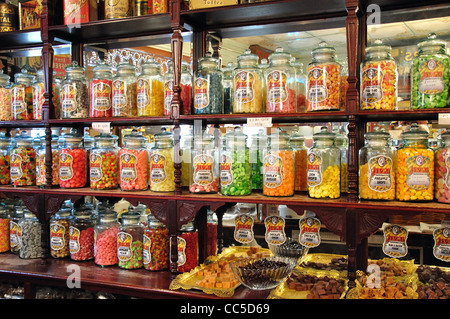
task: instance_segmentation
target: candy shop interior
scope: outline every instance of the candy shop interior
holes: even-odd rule
[[[429,4],[418,1],[298,0],[260,1],[238,0],[205,1],[191,0],[60,0],[22,1],[4,0],[0,5],[0,299],[216,299],[450,299],[450,205],[450,4],[437,0]]]

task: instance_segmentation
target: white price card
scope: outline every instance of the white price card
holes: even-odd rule
[[[110,133],[110,122],[93,122],[92,124],[92,128],[97,131],[101,133]]]
[[[438,119],[438,124],[441,125],[450,125],[450,113],[440,113]]]
[[[248,118],[247,121],[247,125],[250,127],[271,127],[272,125],[272,118],[270,117],[262,117],[260,118]]]

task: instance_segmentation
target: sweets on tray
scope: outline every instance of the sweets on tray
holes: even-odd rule
[[[240,283],[236,280],[230,266],[230,262],[225,260],[219,260],[219,261],[208,265],[203,268],[197,272],[197,275],[204,278],[198,282],[198,286],[206,288],[220,288],[225,289],[234,287]]]

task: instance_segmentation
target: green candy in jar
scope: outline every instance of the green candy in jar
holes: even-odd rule
[[[252,135],[252,141],[250,147],[250,156],[252,183],[252,190],[262,190],[263,186],[263,163],[264,157],[263,159],[264,150],[267,146],[268,141],[267,136],[262,129],[256,134]]]

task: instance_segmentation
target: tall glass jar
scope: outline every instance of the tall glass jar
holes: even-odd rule
[[[78,65],[77,61],[73,61],[72,64],[65,68],[66,74],[66,78],[62,81],[60,91],[61,119],[80,118],[87,118],[89,111],[89,90],[84,68]]]
[[[69,244],[70,236],[69,231],[70,225],[72,218],[71,213],[71,209],[62,209],[51,216],[49,221],[50,225],[50,255],[54,258],[64,258],[69,256]]]
[[[25,132],[27,131],[22,131],[21,134],[14,137],[16,146],[11,150],[10,165],[10,174],[11,184],[14,186],[34,186],[36,183],[36,152],[32,145],[32,138]]]
[[[268,57],[269,61],[269,67],[265,69],[264,73],[265,77],[266,99],[266,112],[271,113],[292,113],[296,111],[296,94],[295,69],[290,64],[291,54],[287,52],[284,52],[283,48],[279,47]]]
[[[295,162],[293,149],[289,146],[289,135],[280,131],[276,131],[268,136],[268,146],[264,153],[263,168],[263,195],[279,197],[282,196],[293,196],[294,192]]]
[[[2,69],[0,72],[0,121],[9,121],[13,119],[11,111],[11,95],[10,76],[6,74],[3,73]]]
[[[258,62],[259,58],[256,54],[252,54],[250,49],[247,49],[243,54],[237,57],[238,66],[233,71],[233,92],[232,90],[233,97],[232,101],[233,105],[233,113],[260,113],[264,112],[263,107],[263,84],[262,86],[263,78],[263,74],[258,66]]]
[[[10,184],[10,157],[11,149],[13,145],[13,140],[9,137],[6,136],[4,132],[0,132],[0,185],[6,185]]]
[[[182,63],[180,86],[181,84],[181,98],[183,105],[182,114],[187,115],[191,114],[191,110],[193,101],[193,76],[190,70],[190,64],[184,61]]]
[[[397,98],[398,76],[396,61],[391,57],[391,46],[384,44],[381,40],[377,39],[371,45],[366,48],[366,59],[361,63],[360,74],[360,80],[361,110],[393,110],[397,109]]]
[[[435,197],[438,202],[446,203],[450,203],[450,161],[449,157],[450,151],[450,132],[445,132],[440,135],[441,141],[441,146],[436,150],[435,155]]]
[[[105,62],[101,61],[93,69],[93,77],[90,81],[89,86],[90,117],[94,118],[101,117],[112,117],[112,79],[113,75],[111,66],[107,65]]]
[[[105,19],[115,19],[129,17],[133,16],[134,6],[135,8],[135,0],[105,0],[104,9],[104,13]]]
[[[188,272],[198,266],[199,257],[198,238],[198,234],[196,230],[192,221],[183,225],[180,230],[177,239],[178,256],[177,267],[177,272]]]
[[[193,137],[190,133],[190,135],[184,136],[182,137],[181,154],[181,159],[182,163],[181,170],[181,176],[182,186],[184,186],[188,187],[189,185],[190,178],[192,175],[192,157],[193,141]]]
[[[373,132],[365,133],[365,145],[359,150],[359,198],[369,200],[394,200],[396,187],[395,182],[395,155],[393,150],[389,145],[390,134],[386,132],[382,132],[377,128]]]
[[[234,63],[230,61],[226,67],[222,69],[223,75],[223,80],[224,102],[224,114],[231,114],[232,112],[233,106],[232,108],[233,102],[232,94],[233,82],[233,71],[236,67],[232,64]]]
[[[19,254],[20,248],[22,244],[20,240],[20,236],[22,232],[19,223],[23,218],[25,209],[21,206],[16,206],[14,213],[11,216],[9,233],[10,235],[10,251],[14,254]]]
[[[144,227],[140,222],[140,214],[138,213],[129,212],[121,215],[121,224],[119,227],[119,231],[117,235],[117,249],[118,267],[125,269],[138,269],[143,267],[143,243]]]
[[[40,222],[34,214],[29,211],[24,211],[24,217],[20,220],[18,224],[21,232],[20,235],[20,239],[21,245],[19,251],[19,257],[26,259],[41,258],[41,245],[42,227]]]
[[[169,256],[170,248],[170,241],[169,232],[163,223],[162,223],[151,214],[149,214],[148,217],[147,226],[144,231],[143,242],[143,265],[145,269],[153,271],[167,270],[169,268],[170,254]]]
[[[21,72],[15,74],[15,82],[12,86],[11,97],[11,104],[12,120],[33,120],[33,83],[34,76],[28,73],[26,69],[22,69]]]
[[[308,196],[314,198],[326,198],[335,199],[340,197],[340,150],[335,145],[336,134],[328,131],[327,127],[323,126],[319,132],[313,135],[313,146],[308,150],[307,170]]]
[[[117,117],[131,117],[136,116],[137,112],[137,79],[134,66],[126,62],[127,63],[122,63],[117,66],[117,72],[115,76],[112,81],[112,116]]]
[[[117,214],[114,212],[107,212],[99,215],[99,219],[94,228],[94,236],[95,240],[94,249],[94,260],[95,264],[102,266],[106,266],[115,265],[118,263],[117,248],[117,236],[119,229],[120,224],[117,220]]]
[[[54,111],[52,119],[53,118],[57,119],[61,118],[61,108],[60,101],[61,103],[60,95],[61,83],[61,79],[57,78],[56,77],[56,73],[53,74],[52,94],[53,92],[52,100]]]
[[[161,65],[152,59],[141,66],[141,73],[138,77],[137,82],[137,116],[164,116],[164,91],[163,78],[161,74]]]
[[[69,242],[70,259],[73,260],[83,261],[84,260],[90,260],[94,258],[94,226],[93,211],[86,207],[81,206],[75,209],[73,213],[73,218],[70,225],[69,230],[70,239]]]
[[[214,146],[214,138],[209,134],[205,134],[198,136],[194,136],[194,147],[192,150],[192,173],[190,181],[189,189],[191,193],[218,193],[219,173],[219,163],[218,154]]]
[[[341,189],[341,193],[345,193],[348,192],[348,137],[342,134],[336,134],[335,145],[339,148],[340,152],[340,177]]]
[[[251,167],[249,149],[247,146],[247,136],[242,131],[240,127],[235,127],[233,131],[229,132],[225,135],[225,142],[220,157],[220,178],[221,194],[226,195],[250,195],[252,191]]]
[[[330,46],[324,41],[322,41],[317,48],[312,50],[312,62],[309,64],[307,74],[307,111],[334,110],[340,110],[340,95],[341,73],[341,67],[335,58],[335,48]]]
[[[298,112],[302,112],[306,111],[306,75],[304,72],[304,66],[302,62],[296,61],[294,57],[290,62],[293,67],[294,67],[295,71],[296,93],[296,111]]]
[[[106,189],[105,190],[118,188],[118,171],[119,167],[117,141],[118,137],[115,135],[103,133],[94,137],[94,147],[91,149],[89,157],[90,179],[90,188],[93,189]]]
[[[301,134],[295,131],[291,136],[289,142],[290,145],[294,151],[295,159],[295,174],[294,187],[295,191],[307,191],[307,155],[308,149],[305,144],[305,137]]]
[[[42,120],[42,107],[45,101],[44,94],[45,90],[44,85],[44,74],[42,69],[41,69],[37,71],[35,80],[33,83],[32,91],[33,97],[32,96],[33,102],[32,120]]]
[[[223,74],[219,67],[219,60],[213,57],[209,51],[204,57],[200,58],[198,62],[199,66],[194,76],[194,97],[193,110],[194,114],[223,114],[223,103],[224,99],[223,92]]]
[[[154,135],[155,141],[155,146],[151,149],[149,163],[149,182],[151,191],[160,192],[169,192],[175,190],[174,161],[174,145],[173,134],[169,132],[163,127],[160,132]]]
[[[145,190],[148,188],[148,154],[147,145],[148,139],[137,131],[133,131],[129,134],[124,136],[124,146],[119,151],[119,185],[122,191]]]
[[[437,38],[436,33],[430,33],[427,38],[418,43],[418,48],[419,52],[418,56],[414,58],[411,70],[411,107],[414,109],[445,108],[450,106],[450,57],[446,51],[446,41]]]
[[[259,132],[251,136],[251,143],[249,152],[250,156],[251,169],[252,181],[252,190],[263,190],[263,171],[264,151],[267,146],[267,136],[262,129]]]
[[[412,123],[410,130],[402,133],[402,146],[397,152],[396,193],[396,199],[402,201],[432,201],[434,196],[434,151],[428,147],[428,131],[422,130],[416,123]]]
[[[59,155],[59,183],[61,188],[78,188],[85,187],[87,182],[87,154],[86,150],[83,146],[83,138],[79,135],[75,133],[69,133],[64,136],[64,145],[61,147]]]
[[[9,212],[8,208],[4,205],[1,205],[0,208],[0,253],[2,253],[6,252],[10,250],[10,219]]]
[[[215,214],[212,210],[208,210],[207,215],[207,256],[216,256],[217,254],[217,227],[218,225],[216,217],[215,219]]]
[[[40,146],[37,150],[36,173],[36,185],[42,187],[47,184],[46,175],[46,167],[45,163],[46,151],[46,141],[45,136],[40,138]],[[58,139],[58,135],[51,135],[51,141],[52,173],[51,186],[55,186],[59,185],[59,158]]]

